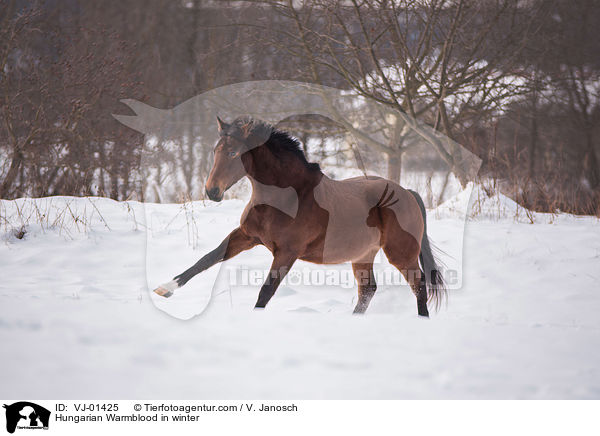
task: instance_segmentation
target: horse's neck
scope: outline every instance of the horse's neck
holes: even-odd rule
[[[258,205],[262,204],[274,207],[292,217],[295,217],[298,209],[300,200],[297,192],[294,188],[290,186],[282,188],[278,186],[263,184],[249,176],[252,186],[252,196],[250,201],[252,205]]]
[[[299,207],[307,201],[312,201],[312,192],[322,178],[322,173],[309,171],[302,162],[291,160],[286,162],[266,160],[259,161],[261,166],[254,166],[255,174],[247,174],[252,184],[252,194],[251,203],[255,205],[264,204],[277,208],[291,217],[295,217]]]
[[[303,163],[293,156],[289,156],[284,160],[277,158],[260,146],[253,155],[252,169],[248,174],[249,178],[253,184],[253,190],[259,195],[264,191],[272,192],[265,186],[283,188],[291,187],[300,194],[315,187],[322,177],[322,173],[308,170]]]

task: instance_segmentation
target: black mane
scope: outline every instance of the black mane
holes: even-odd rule
[[[299,141],[291,136],[287,132],[279,130],[264,121],[256,120],[250,117],[240,117],[232,122],[232,127],[240,129],[244,126],[250,126],[251,133],[256,133],[256,136],[266,138],[269,134],[265,144],[274,155],[279,158],[284,153],[290,153],[300,160],[307,169],[311,171],[320,171],[320,164],[308,162]]]
[[[293,153],[304,165],[308,169],[311,171],[315,171],[320,170],[320,164],[308,162],[302,148],[301,144],[297,139],[292,137],[286,132],[275,129],[274,128],[266,144],[276,157],[281,151]]]

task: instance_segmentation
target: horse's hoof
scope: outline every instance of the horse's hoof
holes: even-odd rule
[[[172,296],[174,291],[179,288],[179,285],[176,280],[171,280],[171,281],[165,284],[160,285],[159,287],[154,290],[155,293],[166,298]]]
[[[166,289],[163,287],[161,286],[157,288],[154,291],[156,294],[161,296],[167,298],[171,297],[173,295],[173,291]]]

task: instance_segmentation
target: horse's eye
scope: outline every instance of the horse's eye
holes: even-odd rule
[[[232,158],[236,156],[237,154],[238,153],[234,151],[230,151],[229,153],[228,151],[228,157]]]

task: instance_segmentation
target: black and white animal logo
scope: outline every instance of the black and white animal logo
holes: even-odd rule
[[[14,433],[17,428],[22,429],[48,429],[50,416],[51,412],[43,407],[31,402],[22,401],[7,405],[2,405],[6,410],[6,430],[10,433]]]

